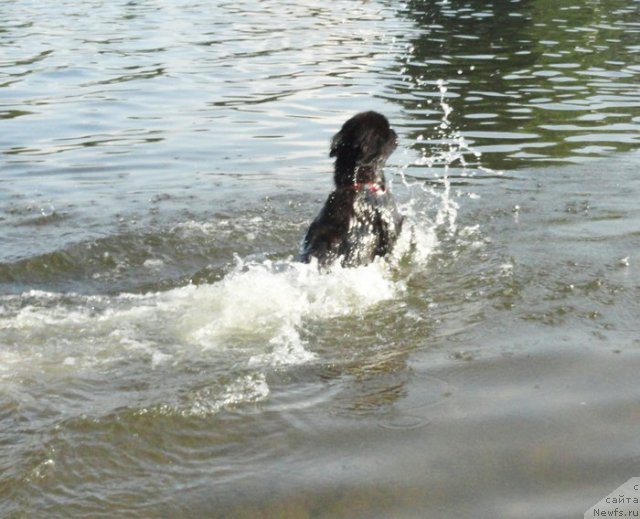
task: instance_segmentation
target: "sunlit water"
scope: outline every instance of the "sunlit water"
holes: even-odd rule
[[[639,475],[640,265],[640,3],[636,1],[298,2],[67,2],[0,1],[0,472],[0,517],[386,517],[575,518],[630,477]],[[367,108],[386,113],[401,139],[386,172],[407,222],[393,257],[368,266],[325,273],[294,261],[300,239],[331,188],[328,140],[347,117]]]

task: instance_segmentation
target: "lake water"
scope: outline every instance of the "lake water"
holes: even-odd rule
[[[449,518],[576,518],[640,470],[640,4],[639,0],[293,1],[76,1],[0,0],[0,517]],[[387,114],[401,140],[385,171],[408,223],[397,251],[389,261],[325,274],[294,261],[300,240],[332,186],[329,140],[350,115],[370,108]]]

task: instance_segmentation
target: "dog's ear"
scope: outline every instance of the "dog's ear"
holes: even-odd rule
[[[339,131],[339,132],[335,134],[331,141],[330,152],[329,157],[334,158],[332,157],[337,157],[339,151],[344,145],[344,135],[343,131]]]
[[[363,155],[363,144],[353,130],[353,128],[347,127],[343,127],[339,132],[334,135],[331,142],[330,152],[329,157],[335,157],[340,161],[350,163],[353,165],[360,162]]]
[[[343,159],[350,159],[355,163],[365,165],[371,162],[381,154],[384,143],[383,137],[374,130],[361,128],[352,128],[349,126],[336,133],[332,139],[329,157],[339,157]]]
[[[331,141],[330,157],[334,157],[348,167],[365,166],[374,165],[376,161],[385,160],[394,149],[397,136],[390,128],[387,119],[382,115],[375,112],[363,112],[349,119]]]

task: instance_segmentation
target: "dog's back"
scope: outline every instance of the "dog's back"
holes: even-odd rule
[[[329,196],[323,208],[309,228],[303,241],[300,259],[305,263],[316,257],[321,266],[331,264],[339,260],[343,266],[355,266],[367,264],[377,256],[383,256],[390,252],[400,232],[403,218],[398,212],[393,198],[386,185],[382,169],[386,160],[396,147],[397,137],[384,116],[375,112],[365,112],[355,116],[344,124],[340,132],[333,138],[330,156],[336,157],[334,179],[336,188]]]

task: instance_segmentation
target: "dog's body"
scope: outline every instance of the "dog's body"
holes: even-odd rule
[[[383,256],[391,251],[400,232],[403,218],[397,210],[394,200],[386,185],[382,169],[386,160],[396,148],[397,136],[384,116],[375,112],[363,112],[348,120],[332,139],[330,157],[336,157],[334,175],[335,189],[329,196],[323,208],[309,228],[303,241],[300,259],[305,263],[316,257],[321,267],[339,261],[344,266],[356,266],[369,264],[376,256]]]

